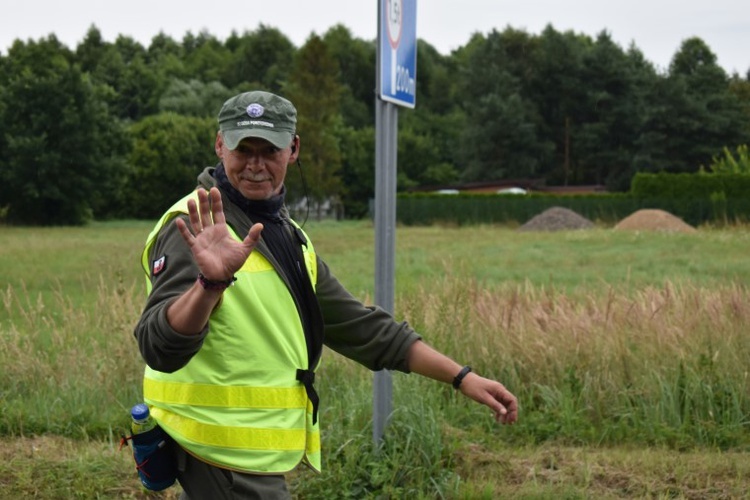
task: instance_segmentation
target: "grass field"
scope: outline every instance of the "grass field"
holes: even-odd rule
[[[302,471],[289,477],[298,498],[522,498],[742,498],[750,489],[748,360],[750,356],[748,283],[750,260],[746,258],[750,232],[744,227],[702,230],[693,234],[622,232],[601,228],[578,232],[532,233],[494,226],[472,227],[402,227],[397,230],[396,315],[408,321],[434,345],[483,374],[500,379],[518,395],[521,405],[520,423],[512,427],[495,426],[486,411],[434,382],[394,373],[394,412],[382,450],[371,449],[371,373],[332,353],[327,352],[319,378],[325,471],[317,476]],[[138,255],[151,223],[118,221],[81,228],[0,228],[0,405],[0,490],[17,498],[141,498],[128,450],[117,451],[117,439],[127,423],[127,408],[139,399],[143,365],[131,333],[145,296]],[[306,227],[319,253],[354,294],[369,303],[373,294],[373,228],[368,222],[310,222]],[[177,487],[162,497],[176,498]]]

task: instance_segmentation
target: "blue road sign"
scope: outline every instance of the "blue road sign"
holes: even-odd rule
[[[416,70],[417,48],[416,23],[416,0],[380,0],[380,24],[379,28],[380,58],[380,99],[410,108],[415,108],[416,90]]]

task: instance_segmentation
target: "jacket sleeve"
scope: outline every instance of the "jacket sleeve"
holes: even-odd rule
[[[337,352],[373,370],[390,369],[408,373],[407,353],[412,344],[422,338],[405,322],[398,322],[385,310],[376,306],[366,306],[360,301],[353,297],[333,275],[325,262],[318,257],[318,277],[316,290],[325,325],[325,345]]]
[[[184,335],[173,330],[167,321],[166,312],[169,305],[180,295],[190,288],[195,281],[199,271],[193,260],[192,254],[182,238],[173,220],[162,229],[149,255],[152,289],[134,332],[143,359],[154,370],[165,372],[173,372],[183,367],[199,350],[208,331],[207,327],[198,335],[192,336]],[[153,273],[153,261],[165,257],[165,267],[155,277]]]

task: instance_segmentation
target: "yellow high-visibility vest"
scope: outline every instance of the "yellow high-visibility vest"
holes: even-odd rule
[[[236,274],[237,281],[224,292],[222,301],[209,318],[209,331],[200,350],[184,367],[172,373],[164,373],[146,367],[144,377],[144,398],[157,422],[180,446],[204,461],[222,467],[245,472],[275,474],[288,472],[304,461],[318,472],[321,468],[319,422],[313,424],[312,407],[304,386],[296,377],[296,369],[317,369],[308,365],[308,355],[303,327],[293,297],[282,279],[266,258],[255,250]],[[161,228],[174,217],[187,212],[187,201],[198,197],[194,192],[177,203],[161,218],[148,238],[141,258],[150,290],[150,270],[149,253]],[[317,272],[314,249],[308,237],[303,253],[311,282],[315,289]],[[238,241],[243,240],[229,228]]]

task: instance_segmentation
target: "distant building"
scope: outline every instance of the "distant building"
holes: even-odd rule
[[[500,194],[552,193],[557,194],[581,194],[606,193],[606,188],[602,185],[555,186],[547,186],[542,179],[510,179],[506,180],[441,185],[421,186],[410,188],[406,192],[428,192],[444,194],[475,193]]]

